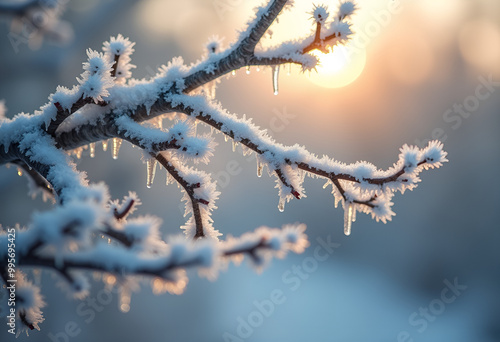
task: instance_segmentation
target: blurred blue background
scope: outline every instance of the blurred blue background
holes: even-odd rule
[[[358,1],[360,9],[354,26],[359,38],[351,44],[367,59],[358,78],[342,88],[328,88],[313,82],[293,67],[290,77],[282,69],[279,96],[272,95],[271,70],[238,71],[235,77],[223,79],[216,96],[229,111],[252,118],[281,142],[287,144],[300,143],[319,155],[326,154],[344,162],[369,161],[384,169],[396,162],[399,148],[405,143],[422,145],[434,135],[444,141],[450,162],[440,169],[423,172],[421,185],[412,192],[395,196],[395,219],[384,226],[359,213],[350,237],[343,236],[343,209],[334,209],[331,192],[322,189],[323,180],[306,179],[307,198],[288,203],[283,214],[277,210],[278,197],[273,178],[257,178],[255,160],[230,151],[232,146],[217,134],[218,152],[209,165],[198,165],[218,178],[222,194],[214,215],[215,227],[225,234],[239,235],[260,226],[280,227],[285,223],[305,222],[311,245],[305,253],[275,261],[259,275],[247,265],[231,266],[213,283],[189,271],[190,281],[184,294],[155,296],[148,285],[133,293],[130,313],[119,312],[116,295],[106,292],[101,281],[94,282],[90,297],[106,304],[83,314],[77,309],[82,302],[65,298],[57,284],[61,279],[46,271],[42,277],[42,290],[48,304],[41,330],[19,341],[105,341],[109,340],[184,341],[411,341],[500,342],[500,208],[499,191],[500,144],[499,87],[495,85],[479,100],[476,91],[488,78],[500,81],[500,2],[493,0]],[[180,55],[189,63],[199,59],[208,36],[216,33],[230,43],[260,1],[249,0],[123,1],[71,0],[62,18],[72,23],[74,39],[62,47],[44,41],[36,51],[22,44],[17,53],[8,39],[9,25],[3,22],[0,33],[0,98],[5,99],[9,116],[38,109],[59,84],[71,87],[81,72],[86,48],[99,49],[109,36],[121,33],[136,42],[134,78],[150,77],[157,67]],[[146,189],[146,171],[138,150],[124,143],[117,161],[100,149],[92,160],[87,151],[77,165],[93,182],[106,181],[114,198],[121,198],[130,191],[137,191],[144,205],[138,211],[162,217],[162,234],[176,234],[184,221],[179,205],[181,194],[175,185],[164,186],[165,174],[158,169],[154,188]],[[17,176],[15,168],[0,168],[0,216],[3,226],[29,223],[33,211],[49,209],[50,204],[28,198],[26,179]],[[297,8],[287,13],[267,44],[276,44],[293,30],[287,22],[308,32],[312,24],[303,8],[312,9],[311,0],[296,0]],[[324,262],[314,259],[319,239],[340,244]],[[442,304],[442,293],[447,281],[465,287],[451,303]],[[281,300],[268,315],[259,314],[256,304],[272,298],[279,292]],[[307,271],[290,283],[291,273],[299,266]],[[1,341],[12,339],[3,327],[0,331]],[[460,116],[458,104],[470,109]],[[431,311],[427,319],[419,313],[426,308]],[[333,12],[337,2],[328,2]]]

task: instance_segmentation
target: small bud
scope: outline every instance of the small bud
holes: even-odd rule
[[[208,205],[209,203],[209,201],[202,199],[198,199],[198,202],[203,203],[201,204]]]
[[[317,23],[323,24],[327,19],[329,15],[329,14],[325,5],[321,5],[319,6],[315,6],[313,12],[312,11],[312,16],[311,18]]]

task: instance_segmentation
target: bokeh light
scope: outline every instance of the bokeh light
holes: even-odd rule
[[[311,52],[318,57],[320,62],[315,71],[310,72],[308,75],[308,79],[315,84],[323,87],[332,88],[338,88],[346,86],[356,80],[363,70],[366,62],[366,54],[365,50],[355,50],[348,45],[346,46],[338,46],[334,48],[332,52],[326,54],[318,51]]]

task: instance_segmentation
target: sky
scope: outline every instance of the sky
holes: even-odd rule
[[[421,184],[414,191],[395,195],[394,220],[384,225],[360,213],[349,238],[343,235],[343,210],[334,208],[331,192],[322,189],[323,181],[309,178],[305,183],[307,198],[288,203],[283,214],[277,210],[278,198],[272,177],[256,177],[256,160],[231,151],[231,145],[217,134],[217,152],[208,166],[198,166],[212,173],[222,193],[213,216],[217,230],[236,236],[260,226],[280,227],[286,223],[305,222],[311,246],[305,253],[274,262],[259,274],[245,263],[231,267],[212,283],[192,272],[184,295],[154,295],[147,285],[132,294],[131,310],[125,314],[118,309],[117,296],[96,279],[89,297],[99,303],[94,308],[85,301],[67,299],[56,284],[62,280],[48,271],[41,274],[42,291],[49,305],[45,309],[46,320],[39,331],[19,341],[106,341],[110,340],[189,341],[409,341],[472,341],[491,342],[500,340],[500,248],[499,199],[500,135],[499,98],[500,76],[500,3],[494,0],[359,0],[352,41],[328,57],[318,75],[283,66],[279,73],[279,94],[274,96],[271,69],[236,70],[236,75],[222,78],[216,96],[225,108],[239,116],[245,115],[283,144],[302,144],[312,152],[346,162],[366,160],[384,169],[393,165],[403,144],[423,145],[432,138],[443,141],[450,161],[440,169],[423,172]],[[159,66],[180,55],[189,63],[200,59],[209,36],[222,36],[227,47],[261,1],[248,0],[124,1],[70,0],[62,19],[70,23],[73,38],[62,45],[54,45],[45,38],[35,50],[24,44],[15,49],[7,37],[12,28],[3,21],[0,27],[0,98],[4,98],[9,118],[20,112],[33,113],[59,85],[72,86],[80,72],[86,48],[100,49],[103,41],[120,32],[135,42],[133,78],[151,77]],[[146,189],[146,170],[139,151],[124,143],[117,161],[100,148],[93,159],[86,152],[77,164],[93,182],[106,181],[114,199],[136,190],[143,203],[139,211],[163,218],[162,235],[176,234],[184,221],[179,205],[181,194],[175,185],[164,186],[165,172],[158,170],[153,188]],[[27,197],[26,179],[17,176],[15,168],[1,167],[0,172],[0,216],[3,226],[27,225],[34,211],[48,210],[51,204]],[[313,1],[295,0],[296,6],[271,27],[273,34],[261,43],[267,47],[311,32]],[[0,329],[0,341],[10,337],[4,329]],[[330,10],[334,12],[337,1],[327,1]]]

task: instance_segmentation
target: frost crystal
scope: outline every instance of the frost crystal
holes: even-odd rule
[[[353,14],[356,9],[354,2],[350,1],[344,1],[340,4],[339,9],[338,17],[340,21],[347,17]]]
[[[323,24],[327,19],[329,15],[327,8],[325,5],[322,5],[318,6],[314,6],[314,7],[311,18],[317,23]]]

